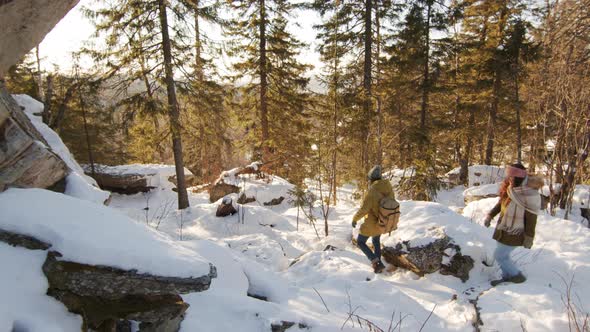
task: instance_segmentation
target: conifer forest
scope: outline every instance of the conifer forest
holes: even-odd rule
[[[358,0],[312,1],[244,0],[167,0],[92,1],[84,9],[85,16],[95,25],[95,47],[82,47],[73,57],[72,70],[41,70],[34,51],[10,70],[5,79],[12,93],[26,93],[44,102],[43,121],[59,133],[79,161],[104,164],[145,163],[174,163],[195,173],[199,183],[212,182],[222,170],[253,161],[262,161],[268,170],[297,184],[307,178],[321,177],[326,186],[333,188],[350,181],[362,181],[373,164],[413,170],[401,185],[408,199],[432,200],[442,185],[439,178],[454,167],[461,167],[461,181],[467,182],[467,166],[474,164],[497,165],[517,161],[526,162],[534,170],[550,172],[565,188],[555,200],[563,208],[575,183],[588,182],[588,139],[590,132],[589,42],[590,20],[587,1]],[[320,18],[314,22],[316,69],[300,54],[313,46],[300,42],[296,18],[311,15]],[[182,207],[187,204],[183,186],[178,187]],[[78,62],[82,57],[93,64],[82,68]],[[209,35],[213,30],[222,32],[215,38]]]
[[[0,332],[163,332],[236,331],[253,332],[471,331],[590,332],[590,0],[0,0]]]

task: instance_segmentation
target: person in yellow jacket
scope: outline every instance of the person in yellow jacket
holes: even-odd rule
[[[366,216],[364,221],[360,228],[359,234],[357,238],[357,245],[363,252],[371,262],[373,268],[375,273],[381,273],[385,267],[381,260],[381,252],[380,237],[384,230],[378,225],[379,201],[383,198],[388,196],[394,198],[394,193],[390,181],[382,179],[381,166],[374,166],[368,174],[368,178],[371,183],[368,191],[364,198],[361,206],[357,213],[353,216],[352,225],[355,228],[359,220]],[[374,247],[374,252],[369,248],[366,243],[370,236]]]

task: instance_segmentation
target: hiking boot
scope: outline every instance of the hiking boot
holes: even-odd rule
[[[492,280],[490,283],[492,287],[494,287],[500,284],[508,281],[508,279],[504,278],[500,278],[502,279]]]
[[[381,273],[385,267],[383,263],[377,258],[371,262],[372,268],[373,266],[374,273]]]
[[[518,274],[507,279],[509,280],[506,281],[510,282],[515,283],[522,283],[526,281],[526,277],[521,273],[518,273]]]
[[[500,279],[491,281],[490,283],[493,287],[497,286],[497,285],[505,282],[516,283],[516,284],[525,282],[526,278],[522,273],[518,273],[518,274],[511,277],[504,277]]]

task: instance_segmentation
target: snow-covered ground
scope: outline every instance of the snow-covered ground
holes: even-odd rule
[[[499,271],[491,259],[496,242],[491,238],[493,230],[482,225],[484,216],[498,199],[488,198],[465,205],[463,201],[463,186],[440,192],[437,203],[402,201],[399,230],[382,238],[385,246],[408,240],[413,246],[426,243],[446,233],[476,262],[466,283],[454,277],[434,273],[421,278],[409,271],[401,270],[375,275],[363,253],[351,243],[351,219],[360,203],[352,199],[355,190],[351,185],[338,189],[338,204],[331,208],[328,220],[329,237],[324,235],[324,221],[318,201],[314,206],[315,227],[290,202],[289,191],[293,186],[279,177],[263,180],[248,175],[234,180],[255,202],[240,206],[238,214],[222,218],[215,217],[216,203],[209,203],[208,193],[189,193],[191,208],[180,212],[176,208],[176,195],[167,179],[167,167],[134,165],[133,170],[157,172],[157,187],[149,192],[132,195],[113,194],[108,208],[92,197],[82,195],[74,197],[36,189],[12,189],[0,194],[0,228],[31,235],[50,242],[70,260],[94,264],[104,264],[165,275],[184,276],[205,274],[209,262],[216,266],[218,274],[207,291],[182,296],[190,305],[181,327],[181,331],[269,331],[271,323],[290,321],[304,324],[288,331],[368,331],[367,320],[386,331],[391,326],[407,331],[473,331],[479,313],[485,331],[569,331],[567,313],[563,300],[572,279],[572,299],[583,314],[590,312],[590,233],[576,211],[588,198],[588,186],[576,190],[573,217],[570,221],[543,214],[539,218],[534,247],[530,250],[518,248],[513,255],[528,279],[524,284],[489,287],[489,281],[498,277]],[[30,331],[79,331],[81,317],[68,313],[62,304],[44,295],[48,283],[40,270],[45,253],[16,248],[0,243],[0,260],[3,264],[0,278],[0,331],[9,331],[15,327]],[[280,205],[264,207],[264,203],[281,196],[286,198]],[[361,328],[356,320],[348,319],[351,313],[365,320]],[[487,169],[481,174],[490,179],[498,170]],[[54,144],[56,150],[65,150],[61,140]],[[86,186],[90,181],[80,175]],[[247,294],[268,299],[263,301]]]

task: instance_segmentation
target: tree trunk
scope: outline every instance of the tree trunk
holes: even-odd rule
[[[260,95],[260,116],[262,135],[260,144],[262,149],[262,160],[265,161],[269,158],[269,146],[268,148],[269,133],[267,92],[268,87],[267,76],[267,70],[266,41],[267,43],[266,34],[266,13],[265,0],[259,0],[260,8],[260,15],[259,32],[260,36],[259,47],[260,59],[259,57]]]
[[[35,48],[35,52],[37,69],[37,73],[38,91],[38,96],[40,100],[46,100],[43,96],[43,85],[41,67],[40,53],[39,46],[38,44]],[[48,122],[43,122],[46,123]]]
[[[460,172],[465,178],[461,179],[464,183],[468,183],[468,166],[470,162],[473,152],[473,147],[475,136],[474,138],[475,126],[475,110],[471,106],[469,109],[469,116],[467,132],[465,153],[462,160],[461,165],[462,168]]]
[[[199,0],[193,0],[194,6],[194,13],[195,35],[195,69],[197,78],[201,84],[204,78],[203,67],[201,56],[201,50],[202,48],[200,35],[199,12]]]
[[[515,100],[516,120],[517,142],[516,141],[517,155],[517,160],[520,164],[522,161],[522,139],[521,116],[521,111],[519,95],[519,87],[518,72],[516,72],[514,77],[515,83]]]
[[[93,160],[92,147],[88,127],[85,103],[83,97],[83,92],[81,89],[82,84],[78,84],[78,95],[83,118],[83,124],[86,141],[88,154],[88,160],[91,167],[91,173],[92,177],[96,177],[95,171],[94,158]]]
[[[382,166],[383,153],[382,144],[382,122],[383,118],[382,111],[382,104],[381,91],[378,91],[377,96],[377,151],[376,164]],[[380,22],[379,17],[379,8],[377,2],[375,6],[376,38],[376,75],[375,79],[377,87],[380,87],[380,65],[379,61],[380,57],[381,45]]]
[[[77,88],[77,84],[71,84],[67,89],[63,99],[61,101],[55,117],[51,120],[50,128],[59,133],[63,119],[65,115],[65,111],[67,110],[67,105],[72,97],[74,92]]]
[[[332,142],[333,146],[332,159],[332,181],[331,185],[333,204],[336,205],[337,201],[337,173],[338,175],[337,166],[338,138],[338,89],[339,79],[338,75],[339,67],[339,58],[336,52],[338,45],[338,38],[336,37],[335,45],[334,50],[334,83],[333,118],[333,133]],[[337,23],[335,29],[338,30]]]
[[[429,52],[430,48],[430,31],[431,5],[428,1],[427,10],[426,22],[425,37],[425,59],[423,71],[422,96],[421,106],[420,123],[420,129],[422,134],[426,136],[426,115],[428,111],[429,101],[430,80],[429,79],[429,62],[430,56]],[[425,141],[420,143],[426,143]]]
[[[175,162],[178,196],[178,209],[184,209],[189,207],[189,203],[185,178],[180,130],[179,111],[176,97],[175,84],[173,74],[172,63],[171,44],[168,29],[167,12],[165,0],[158,0],[159,8],[159,17],[161,25],[162,41],[162,48],[164,57],[165,73],[165,79],[167,88],[168,108],[172,138],[173,151]]]
[[[494,75],[494,79],[492,95],[492,102],[489,108],[488,120],[487,131],[487,142],[486,146],[484,164],[487,165],[491,165],[493,158],[493,154],[495,139],[495,134],[497,122],[497,115],[499,102],[500,78],[499,76],[500,74],[498,70],[496,70]]]
[[[50,124],[51,115],[52,111],[51,112],[52,103],[51,101],[53,97],[53,79],[51,75],[48,75],[47,78],[46,84],[46,88],[44,102],[44,108],[42,114],[42,122],[48,125]]]
[[[201,53],[202,45],[200,36],[199,11],[199,0],[193,0],[194,8],[195,39],[195,70],[199,85],[202,85],[204,79],[203,66],[202,62]],[[203,181],[205,172],[204,173],[205,166],[206,146],[204,138],[205,133],[205,129],[202,123],[202,119],[198,119],[201,123],[199,127],[199,134],[200,138],[198,151],[199,157],[199,165],[197,165],[198,172],[197,176]],[[207,168],[210,169],[209,165]],[[194,107],[198,107],[197,105]]]
[[[369,168],[369,163],[368,159],[369,151],[369,131],[372,112],[371,107],[371,97],[372,93],[371,89],[372,85],[372,46],[373,42],[372,29],[372,0],[365,0],[365,4],[364,51],[364,62],[363,85],[364,94],[363,99],[364,99],[363,106],[364,122],[362,125],[363,134],[362,163],[365,173]]]

